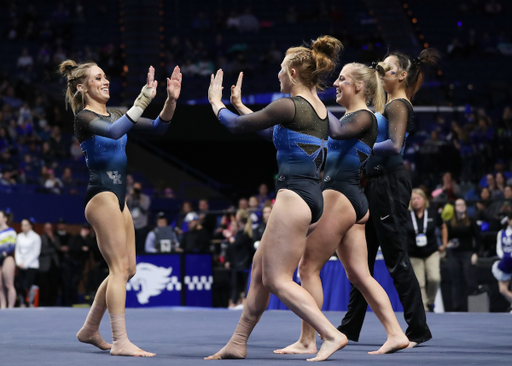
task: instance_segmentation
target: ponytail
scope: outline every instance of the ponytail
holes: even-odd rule
[[[351,77],[357,82],[361,82],[365,85],[363,91],[365,100],[368,105],[373,105],[376,112],[382,112],[385,104],[385,95],[380,78],[382,76],[389,70],[389,65],[382,63],[374,63],[369,67],[360,63],[353,63],[349,64],[352,68]]]
[[[77,89],[78,84],[84,84],[87,79],[89,67],[96,66],[96,63],[91,62],[79,64],[72,60],[66,60],[59,65],[59,72],[62,76],[67,78],[67,85],[65,98],[66,104],[71,106],[72,110],[75,115],[85,107],[85,99],[84,92]]]
[[[427,48],[422,51],[418,57],[411,59],[405,54],[398,52],[391,53],[391,55],[396,57],[398,61],[399,71],[407,71],[407,76],[405,80],[406,93],[408,98],[411,100],[420,88],[423,81],[424,75],[423,66],[437,67],[440,58],[440,54],[438,50],[431,48]]]

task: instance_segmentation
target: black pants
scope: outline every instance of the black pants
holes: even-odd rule
[[[366,185],[365,192],[369,202],[370,218],[366,225],[366,236],[368,251],[368,262],[371,273],[373,274],[377,251],[380,244],[388,271],[393,279],[394,284],[404,309],[404,317],[408,325],[406,334],[410,341],[420,343],[429,340],[432,336],[426,321],[426,316],[419,286],[407,253],[407,238],[406,227],[408,207],[411,196],[411,185],[405,167],[401,166],[391,171],[378,176],[369,178]],[[367,303],[362,294],[352,285],[347,313],[338,329],[351,340],[358,341],[360,332],[363,324],[367,308]]]
[[[61,306],[71,306],[78,302],[78,289],[82,274],[83,268],[81,264],[78,261],[66,260],[62,262],[62,293]]]
[[[472,252],[468,251],[448,249],[447,253],[451,285],[451,292],[453,311],[459,311],[468,312],[468,295],[477,289],[477,286],[474,266],[471,263]]]
[[[235,269],[231,269],[231,301],[235,304],[237,303],[240,297],[240,293],[246,289],[249,272],[249,270]]]
[[[35,278],[37,273],[37,269],[32,268],[24,269],[19,268],[18,270],[19,282],[21,293],[19,297],[21,304],[26,304],[26,298],[31,288],[35,281]]]
[[[136,250],[136,254],[144,254],[145,252],[145,243],[148,233],[148,227],[144,227],[139,229],[135,229],[135,238]]]
[[[57,304],[61,279],[60,278],[60,269],[52,260],[49,270],[43,272],[39,270],[38,277],[38,282],[40,290],[39,297],[39,306],[56,306]]]

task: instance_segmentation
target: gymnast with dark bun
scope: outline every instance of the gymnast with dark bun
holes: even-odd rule
[[[108,108],[106,104],[109,99],[109,83],[102,69],[92,62],[79,64],[71,60],[67,60],[59,65],[59,72],[67,78],[66,102],[70,104],[75,116],[74,129],[89,168],[90,179],[85,198],[85,217],[95,230],[99,248],[109,267],[109,274],[99,287],[88,315],[83,326],[77,334],[79,342],[91,344],[103,350],[110,350],[111,355],[151,357],[156,354],[144,351],[129,341],[126,331],[125,320],[126,283],[136,273],[136,261],[134,227],[131,215],[125,204],[126,184],[126,167],[127,161],[125,150],[127,139],[126,133],[131,129],[152,130],[163,134],[167,129],[174,113],[181,88],[182,77],[179,67],[175,68],[171,77],[167,79],[167,99],[158,117],[154,120],[140,117],[156,94],[157,81],[154,80],[154,68],[150,67],[147,76],[147,82],[131,108],[125,114],[121,110]],[[109,312],[113,340],[112,344],[105,342],[99,332],[99,325],[107,308]]]
[[[306,238],[313,224],[320,219],[323,209],[323,201],[319,181],[319,171],[323,162],[329,127],[329,116],[326,108],[317,95],[322,77],[335,68],[337,56],[342,47],[341,41],[325,35],[314,41],[310,47],[294,47],[287,50],[278,75],[282,93],[290,93],[291,97],[277,100],[256,113],[234,100],[239,116],[229,111],[221,101],[223,73],[221,69],[212,77],[208,95],[213,111],[223,125],[232,133],[246,133],[258,131],[261,136],[272,139],[277,150],[278,176],[276,184],[277,197],[259,246],[254,256],[250,288],[237,328],[229,341],[220,351],[205,359],[212,360],[233,358],[242,359],[247,356],[247,340],[268,305],[270,293],[274,294],[291,310],[315,329],[323,337],[323,343],[317,355],[308,361],[324,361],[348,343],[347,339],[325,317],[310,294],[293,281],[293,275],[306,246]],[[236,86],[231,88],[233,94],[240,93],[242,78],[241,74]]]
[[[340,121],[329,112],[330,136],[322,186],[324,201],[324,212],[315,230],[307,238],[306,249],[299,265],[301,284],[315,299],[320,309],[323,303],[323,292],[320,271],[331,256],[336,251],[351,283],[359,289],[386,330],[387,340],[380,349],[369,354],[381,354],[393,352],[407,347],[409,343],[398,322],[386,292],[371,275],[368,266],[368,256],[365,237],[365,225],[369,217],[368,203],[360,184],[360,175],[370,155],[378,133],[377,119],[368,106],[372,101],[377,111],[382,111],[385,101],[385,97],[380,78],[385,72],[382,66],[375,64],[370,67],[359,63],[351,63],[344,66],[334,84],[336,88],[336,102],[346,108],[346,112]],[[309,324],[303,321],[301,335],[297,342],[285,348],[274,351],[279,354],[316,353],[316,332]]]
[[[366,236],[368,252],[368,266],[372,274],[378,249],[381,247],[386,266],[390,274],[404,309],[404,317],[408,325],[406,335],[410,342],[408,347],[413,347],[432,338],[427,322],[419,285],[407,253],[407,233],[406,229],[408,208],[411,197],[411,181],[402,161],[407,137],[413,126],[413,108],[410,101],[422,84],[425,66],[436,66],[440,54],[434,49],[424,49],[418,57],[412,58],[398,52],[392,53],[383,61],[387,71],[381,79],[383,87],[387,94],[387,103],[382,114],[377,113],[378,125],[378,136],[365,168],[366,180],[365,193],[369,203],[370,217],[366,226]],[[366,313],[367,302],[362,294],[356,287],[352,286],[348,310],[338,329],[351,340],[358,341]]]

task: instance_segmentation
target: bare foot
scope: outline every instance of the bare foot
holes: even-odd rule
[[[408,348],[413,348],[417,346],[419,344],[416,342],[410,341],[407,347]]]
[[[380,349],[376,351],[369,352],[367,353],[371,355],[380,354],[386,354],[395,352],[408,347],[410,343],[408,339],[405,335],[406,334],[402,334],[399,336],[387,338],[389,339],[382,345]]]
[[[114,356],[121,356],[144,357],[153,357],[157,355],[154,353],[147,352],[139,348],[132,343],[127,339],[113,343],[110,353]]]
[[[347,337],[343,334],[337,331],[334,338],[330,340],[324,340],[324,341],[319,351],[315,357],[307,360],[308,361],[323,361],[327,359],[335,352],[343,348],[347,345],[348,341]]]
[[[83,326],[76,335],[77,338],[80,342],[94,345],[102,350],[107,350],[112,348],[112,345],[106,342],[102,337],[99,332],[100,331],[92,331],[86,330]]]
[[[312,354],[317,353],[317,349],[316,342],[312,342],[304,343],[299,340],[293,344],[281,349],[273,350],[274,354]]]
[[[206,360],[210,360],[233,359],[245,359],[247,353],[247,349],[246,344],[235,342],[230,341],[221,350],[213,355],[203,358]]]

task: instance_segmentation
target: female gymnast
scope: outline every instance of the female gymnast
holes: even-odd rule
[[[391,67],[382,78],[382,83],[389,102],[385,105],[383,115],[377,114],[378,124],[378,137],[373,149],[373,155],[369,158],[365,169],[367,180],[365,191],[369,203],[370,219],[366,227],[366,235],[368,251],[368,264],[372,274],[377,252],[380,245],[389,272],[392,277],[401,302],[404,308],[404,316],[408,326],[406,334],[410,342],[409,347],[413,347],[418,344],[429,340],[432,336],[428,326],[421,296],[421,292],[407,253],[407,234],[406,230],[408,207],[411,196],[411,184],[403,163],[403,153],[407,136],[412,127],[413,109],[410,100],[419,89],[423,79],[423,65],[436,66],[439,54],[435,49],[424,49],[417,58],[412,59],[401,53],[394,53],[387,57],[383,62]],[[353,286],[351,290],[350,299],[347,313],[338,329],[351,340],[358,341],[367,308],[367,303],[360,291]]]
[[[377,119],[367,105],[372,101],[377,111],[382,111],[386,98],[379,78],[385,74],[384,68],[376,63],[370,67],[357,63],[351,63],[344,66],[334,84],[336,88],[336,102],[346,107],[346,112],[339,122],[330,112],[330,135],[322,185],[324,201],[324,212],[315,230],[307,238],[306,249],[299,265],[300,276],[302,285],[315,299],[320,309],[323,303],[323,290],[319,272],[335,251],[344,266],[349,281],[360,290],[383,325],[387,334],[387,341],[380,349],[369,354],[384,354],[408,347],[409,342],[399,325],[386,292],[370,274],[367,260],[368,256],[365,239],[365,224],[369,217],[367,200],[360,185],[360,174],[370,154],[377,137],[378,129]],[[297,342],[285,348],[273,351],[280,354],[301,353],[315,353],[317,349],[316,342],[316,331],[307,323],[302,320],[302,332]]]
[[[0,210],[0,308],[3,309],[7,307],[14,308],[16,300],[16,291],[14,283],[16,265],[12,254],[15,250],[16,239],[17,235],[15,230],[8,226],[8,215],[5,210]]]
[[[327,319],[321,312],[312,296],[293,281],[293,274],[306,247],[306,237],[311,225],[320,219],[324,207],[319,180],[319,171],[324,159],[324,148],[328,136],[329,118],[327,111],[317,94],[321,76],[334,69],[336,57],[343,45],[335,38],[325,36],[314,41],[311,48],[297,47],[288,49],[278,75],[282,93],[291,93],[291,98],[283,98],[273,102],[262,110],[254,113],[246,107],[234,105],[242,116],[236,115],[227,110],[221,101],[223,72],[219,70],[214,78],[213,74],[209,90],[209,100],[215,114],[226,128],[233,133],[258,132],[268,138],[272,137],[277,150],[277,159],[279,170],[276,186],[278,193],[264,233],[253,260],[252,277],[248,294],[239,323],[229,342],[220,351],[205,359],[245,358],[247,353],[247,340],[268,304],[270,293],[275,294],[296,314],[310,324],[323,338],[324,342],[317,355],[309,361],[322,361],[347,344],[347,339]],[[240,86],[242,74],[237,82]]]
[[[86,159],[90,174],[90,179],[85,199],[85,216],[96,232],[99,248],[109,267],[109,275],[100,285],[84,325],[77,334],[78,341],[92,344],[103,350],[109,349],[112,355],[152,357],[156,354],[143,351],[129,341],[126,333],[125,316],[126,282],[135,274],[136,266],[134,228],[132,218],[129,211],[125,206],[126,180],[126,160],[125,147],[127,139],[126,134],[130,129],[153,129],[160,133],[165,132],[173,115],[180,92],[182,76],[179,67],[175,68],[171,77],[167,79],[167,99],[163,108],[156,120],[141,118],[142,113],[155,96],[157,83],[154,79],[154,68],[150,66],[147,78],[147,82],[131,108],[124,115],[121,110],[107,108],[106,104],[109,99],[109,83],[103,71],[94,63],[77,64],[71,60],[65,60],[59,67],[60,73],[68,78],[66,101],[70,104],[75,115],[74,129]],[[113,341],[112,345],[105,342],[99,332],[99,324],[107,307],[110,315]]]

